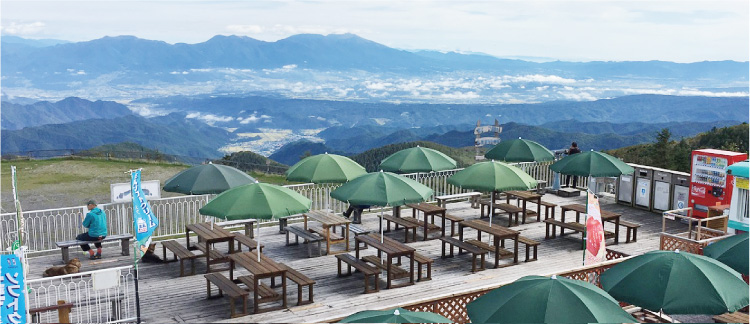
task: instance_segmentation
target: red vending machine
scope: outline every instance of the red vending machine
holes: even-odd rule
[[[732,186],[732,176],[728,176],[726,173],[727,166],[747,159],[747,154],[713,149],[702,149],[692,151],[691,181],[689,207],[693,207],[693,215],[703,218],[707,216],[708,207],[710,206],[730,204],[733,187]]]

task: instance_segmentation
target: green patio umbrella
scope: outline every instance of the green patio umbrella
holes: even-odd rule
[[[748,305],[748,286],[742,279],[739,273],[714,259],[677,250],[678,251],[652,251],[624,261],[605,271],[600,278],[602,288],[617,300],[625,302],[654,311],[659,310],[669,314],[693,314],[716,315],[736,311]]]
[[[306,158],[293,165],[286,173],[287,180],[291,181],[321,183],[345,183],[367,173],[364,167],[363,167],[356,162],[346,157],[339,155],[326,153],[312,156]]]
[[[625,174],[629,174],[634,172],[633,168],[624,162],[608,154],[591,150],[593,151],[570,155],[556,162],[550,166],[550,170],[567,175],[598,177],[616,177]]]
[[[616,300],[594,285],[585,281],[570,279],[563,277],[526,276],[481,296],[467,305],[467,311],[472,323],[638,323],[635,319],[622,309]]]
[[[186,194],[217,194],[238,186],[254,183],[257,181],[245,172],[232,167],[218,164],[212,164],[210,163],[193,167],[178,173],[164,183],[163,190],[169,192],[176,192]]]
[[[741,234],[737,234],[713,243],[707,246],[703,250],[703,254],[706,256],[719,261],[742,274],[748,275],[748,266],[750,262],[748,257],[749,251],[748,233],[743,233]]]
[[[750,162],[747,160],[739,162],[738,162],[731,165],[727,167],[727,173],[737,177],[748,178],[750,178]]]
[[[340,323],[452,323],[453,321],[435,313],[427,312],[415,312],[406,310],[402,308],[397,308],[395,309],[380,311],[373,311],[371,310],[358,312],[347,317],[340,321]]]
[[[520,138],[501,142],[491,149],[485,154],[485,158],[509,162],[535,162],[550,161],[554,160],[554,153],[545,147],[538,143],[530,140],[526,140]]]
[[[433,194],[433,190],[413,180],[393,173],[380,171],[381,172],[373,172],[359,177],[343,185],[331,192],[330,196],[336,199],[355,205],[390,207],[400,206],[411,203],[417,203],[427,200]],[[381,236],[381,242],[383,235],[382,217],[380,222]]]
[[[399,173],[406,173],[425,172],[449,170],[457,168],[457,164],[455,160],[443,153],[433,149],[418,146],[399,151],[389,156],[383,160],[379,166],[380,170]]]
[[[483,162],[472,165],[456,173],[447,180],[448,183],[462,188],[491,192],[490,221],[490,227],[492,224],[492,219],[494,212],[494,192],[498,192],[514,190],[527,190],[536,187],[537,181],[532,177],[519,168],[502,162],[492,161],[488,162]]]
[[[275,185],[274,184],[256,183],[233,188],[219,195],[199,210],[201,214],[221,218],[233,220],[244,219],[269,219],[299,214],[309,211],[311,206],[311,200],[290,189]],[[258,252],[260,243],[260,226],[258,226],[257,234],[258,240]],[[258,261],[260,261],[260,253],[258,253]]]

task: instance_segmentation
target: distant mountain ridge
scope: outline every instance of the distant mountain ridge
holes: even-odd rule
[[[624,77],[690,79],[695,80],[704,78],[748,80],[748,62],[721,61],[713,62],[679,63],[659,61],[635,62],[553,62],[539,63],[499,58],[487,55],[448,53],[429,51],[412,52],[396,49],[350,34],[333,34],[329,35],[299,34],[273,42],[266,42],[248,37],[217,35],[205,42],[194,44],[179,43],[175,44],[129,36],[106,37],[89,41],[36,47],[16,42],[2,42],[2,74],[11,85],[19,85],[25,80],[40,86],[58,88],[71,80],[92,80],[104,74],[130,71],[131,75],[116,75],[120,82],[147,77],[132,72],[149,73],[148,77],[167,81],[190,80],[195,76],[170,73],[200,69],[232,68],[237,69],[276,69],[289,66],[304,69],[331,70],[361,70],[365,71],[415,74],[464,70],[474,70],[532,74],[552,71],[564,77],[602,79]]]
[[[42,101],[27,105],[15,104],[7,102],[2,102],[2,111],[0,125],[3,129],[20,129],[25,127],[29,127],[50,124],[60,124],[74,121],[98,118],[115,118],[133,114],[125,105],[110,101],[91,101],[75,97],[71,97],[55,102]]]
[[[67,149],[87,149],[97,146],[128,141],[168,154],[190,157],[206,158],[220,156],[218,149],[230,141],[230,133],[223,129],[209,126],[199,121],[185,118],[185,114],[175,113],[170,115],[148,119],[134,115],[130,115],[109,119],[90,119],[60,124],[54,124],[30,127],[19,130],[2,130],[0,142],[3,154],[20,152],[33,151]]]

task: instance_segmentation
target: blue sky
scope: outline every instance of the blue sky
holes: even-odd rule
[[[567,1],[561,0],[551,1],[403,1],[167,1],[63,1],[3,0],[0,4],[2,34],[34,38],[51,38],[80,41],[115,35],[131,35],[170,42],[198,43],[218,34],[237,34],[268,41],[274,41],[297,33],[315,33],[322,34],[350,32],[389,46],[405,49],[431,49],[447,51],[481,52],[499,56],[522,56],[543,57],[567,60],[663,60],[686,62],[709,60],[748,60],[750,48],[750,2],[745,0],[729,1]]]

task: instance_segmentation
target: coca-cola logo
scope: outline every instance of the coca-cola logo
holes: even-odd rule
[[[705,197],[706,193],[706,188],[704,187],[697,186],[693,185],[692,187],[691,185],[691,194],[694,196],[702,198]]]

